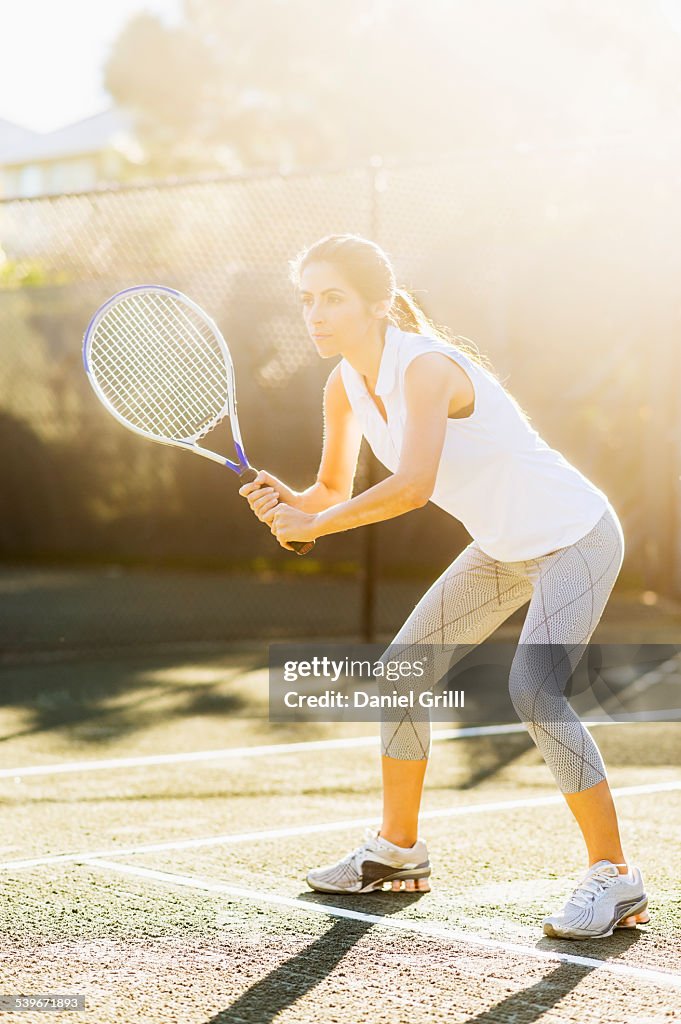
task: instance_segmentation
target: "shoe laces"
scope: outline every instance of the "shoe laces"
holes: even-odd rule
[[[580,907],[586,907],[604,890],[617,882],[620,877],[616,867],[610,863],[598,866],[592,867],[585,875],[573,892],[570,898],[570,902]]]
[[[387,843],[383,842],[378,834],[378,829],[367,827],[365,831],[365,841],[356,849],[347,855],[341,862],[344,865],[351,866],[358,871],[366,853],[371,850],[375,851],[379,846],[388,849]]]

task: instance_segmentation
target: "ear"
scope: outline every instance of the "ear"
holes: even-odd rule
[[[388,299],[372,304],[372,315],[377,319],[383,319],[387,317],[391,306],[391,301]]]

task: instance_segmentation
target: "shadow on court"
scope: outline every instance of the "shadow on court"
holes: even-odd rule
[[[575,964],[560,964],[540,981],[496,1003],[488,1009],[466,1019],[466,1024],[500,1024],[502,1021],[514,1022],[514,1024],[529,1024],[542,1018],[544,1014],[554,1009],[571,992],[597,968],[583,967]],[[617,932],[607,940],[601,940],[601,945],[598,946],[599,958],[607,962],[616,959],[641,938],[641,933],[636,928],[621,936],[616,949],[611,951],[609,956],[603,956],[603,941],[612,942],[618,936]],[[554,949],[561,952],[573,952],[573,947],[578,944],[581,955],[590,955],[582,947],[593,944],[562,942],[541,941],[536,944],[539,949]]]
[[[230,683],[241,673],[233,667],[220,667],[208,657],[193,659],[190,665],[176,656],[162,658],[122,659],[115,661],[64,663],[5,667],[0,678],[0,714],[3,708],[22,709],[22,727],[16,730],[2,728],[0,742],[45,731],[66,730],[84,723],[106,722],[105,737],[127,735],[153,726],[161,712],[166,719],[206,715],[233,715],[247,710],[247,703],[242,696],[230,691]],[[243,660],[238,669],[248,671],[261,659],[252,657]],[[209,682],[197,681],[209,668],[214,678]],[[174,681],[162,681],[163,674],[175,675]],[[92,742],[97,742],[97,731],[88,734]]]
[[[325,934],[249,988],[233,1003],[208,1020],[205,1024],[266,1024],[306,995],[331,974],[362,937],[377,926],[373,923],[340,919],[334,922]],[[467,1024],[497,1024],[501,1021],[513,1021],[519,1024],[531,1024],[553,1009],[588,976],[596,969],[572,964],[558,964],[553,971],[534,984],[501,1000],[486,1010],[467,1019]],[[359,904],[352,897],[352,909],[388,918],[420,900],[422,894],[408,895],[404,893],[392,900],[387,893],[373,895]],[[615,932],[609,940],[609,955],[604,958],[602,941],[595,952],[591,943],[579,943],[580,952],[585,955],[592,953],[607,961],[616,959],[626,953],[632,945],[641,940],[641,931],[635,930]],[[572,953],[574,944],[545,939],[536,944],[538,949]],[[409,978],[399,971],[394,971],[394,983],[398,995],[401,977],[406,985],[414,984],[414,975]],[[301,898],[324,905],[326,898],[305,893]],[[330,904],[335,905],[340,897],[328,897]],[[446,962],[440,964],[446,971]]]
[[[529,750],[534,748],[534,744],[528,732],[524,731],[515,735],[503,736],[476,737],[475,743],[462,743],[458,741],[450,741],[445,747],[451,749],[452,744],[456,742],[456,756],[462,775],[456,787],[462,790],[470,790],[491,779],[500,771],[522,756]]]
[[[209,1019],[205,1024],[266,1024],[309,992],[330,975],[357,942],[375,927],[374,923],[335,918],[329,930],[299,953],[279,966],[251,987],[232,1004]],[[424,894],[402,894],[392,898],[387,894],[371,897],[358,903],[352,897],[352,909],[362,912],[377,914],[379,901],[383,917],[389,917],[398,913],[421,899]],[[332,899],[304,892],[302,899],[323,905],[328,902],[333,903]]]

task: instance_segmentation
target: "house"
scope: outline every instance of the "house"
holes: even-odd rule
[[[35,132],[0,119],[0,198],[25,197],[86,191],[107,183],[116,182],[122,178],[126,167],[138,156],[130,116],[117,109],[111,109],[47,133]]]

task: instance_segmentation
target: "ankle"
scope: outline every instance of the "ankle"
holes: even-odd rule
[[[617,859],[601,856],[595,856],[590,859],[589,867],[590,867],[602,860],[608,860],[617,867],[619,874],[624,875],[628,874],[629,870],[629,866],[623,856]]]
[[[381,828],[379,832],[379,837],[382,838],[395,845],[404,848],[411,848],[417,841],[417,835],[402,831]]]

